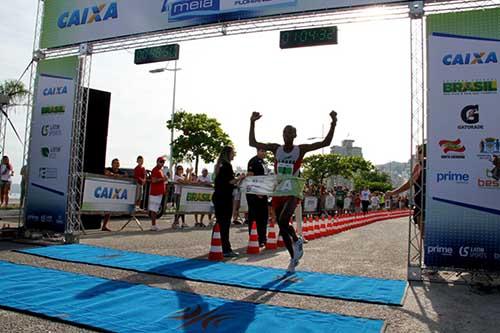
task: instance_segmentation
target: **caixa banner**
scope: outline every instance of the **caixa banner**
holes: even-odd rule
[[[428,18],[429,30],[433,32],[429,37],[428,46],[429,80],[428,105],[427,182],[424,249],[426,265],[435,267],[476,268],[491,270],[500,270],[500,122],[498,81],[500,77],[500,36],[497,29],[488,29],[496,26],[500,11],[495,9],[475,12],[469,12],[432,16]]]
[[[103,176],[86,174],[85,178],[84,187],[84,192],[81,213],[131,213],[135,210],[136,192],[137,186],[135,181],[132,179],[115,179]]]
[[[94,0],[45,0],[40,43],[41,49],[54,48],[86,42],[106,39],[201,25],[278,15],[291,14],[310,11],[329,10],[359,6],[401,2],[401,0],[118,0],[104,0],[98,2]]]

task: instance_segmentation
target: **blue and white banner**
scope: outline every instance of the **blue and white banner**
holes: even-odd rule
[[[26,227],[34,229],[40,229],[61,232],[65,231],[68,181],[70,156],[72,141],[72,130],[75,89],[75,79],[78,61],[77,57],[59,59],[43,61],[39,64],[39,74],[37,78],[37,88],[32,118],[31,137],[29,152],[29,166],[28,187],[26,201]]]
[[[429,266],[467,268],[500,269],[500,167],[500,96],[498,90],[498,82],[500,78],[500,40],[434,33],[430,38],[428,58],[429,66],[427,169],[427,181],[425,235],[425,264]]]
[[[362,6],[401,2],[401,0],[104,0],[97,3],[93,0],[45,0],[44,5],[41,40],[41,49],[51,48],[87,42],[174,29],[241,20],[298,13],[312,11],[319,11]]]
[[[131,213],[135,210],[136,193],[137,185],[134,179],[118,179],[95,175],[87,175],[85,176],[84,191],[81,212],[84,213]]]

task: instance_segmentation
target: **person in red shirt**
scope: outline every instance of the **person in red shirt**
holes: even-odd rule
[[[157,214],[159,210],[161,205],[162,199],[166,191],[165,183],[168,179],[163,172],[163,167],[166,161],[165,157],[159,157],[157,160],[157,165],[153,169],[151,173],[151,183],[148,208],[149,212],[152,222],[151,231],[159,231],[158,227],[156,226],[156,222]]]
[[[138,209],[142,200],[143,194],[143,190],[146,179],[146,170],[143,166],[144,160],[142,156],[138,156],[136,162],[137,160],[137,165],[134,170],[134,180],[135,178],[137,184],[136,197],[136,205]]]

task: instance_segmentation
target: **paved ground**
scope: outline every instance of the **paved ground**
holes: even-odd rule
[[[295,307],[386,320],[387,332],[500,332],[500,290],[481,291],[464,285],[451,285],[440,283],[416,283],[410,285],[403,307],[395,307],[251,290],[182,280],[78,264],[65,263],[16,253],[11,250],[27,246],[8,242],[0,242],[0,260],[22,263],[138,283],[146,284],[160,288],[179,290],[237,300],[243,300],[282,306]],[[406,279],[407,227],[407,218],[377,223],[327,238],[311,241],[305,248],[306,253],[299,269],[321,272],[399,279]],[[159,232],[142,232],[133,224],[124,232],[103,233],[92,231],[81,239],[82,243],[150,253],[181,256],[191,258],[206,257],[210,240],[210,231],[197,229],[169,230],[170,221],[163,219],[159,225],[164,229]],[[82,329],[0,309],[0,332],[89,332]],[[238,263],[286,268],[289,256],[283,250],[249,257],[245,255],[233,261]],[[244,252],[247,241],[246,226],[236,226],[231,229],[233,248]],[[126,221],[112,221],[112,228],[117,229]],[[149,227],[149,223],[145,220],[144,225]]]

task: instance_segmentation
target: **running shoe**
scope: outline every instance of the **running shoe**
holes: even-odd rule
[[[303,246],[304,242],[302,237],[299,237],[297,241],[294,244],[294,259],[299,260],[303,257],[304,252],[303,250]]]
[[[290,259],[290,260],[287,270],[288,273],[294,273],[295,271],[296,266],[298,266],[299,262],[298,260],[294,259]]]
[[[155,225],[153,226],[151,226],[150,231],[155,231],[155,232],[159,231],[159,228]]]

